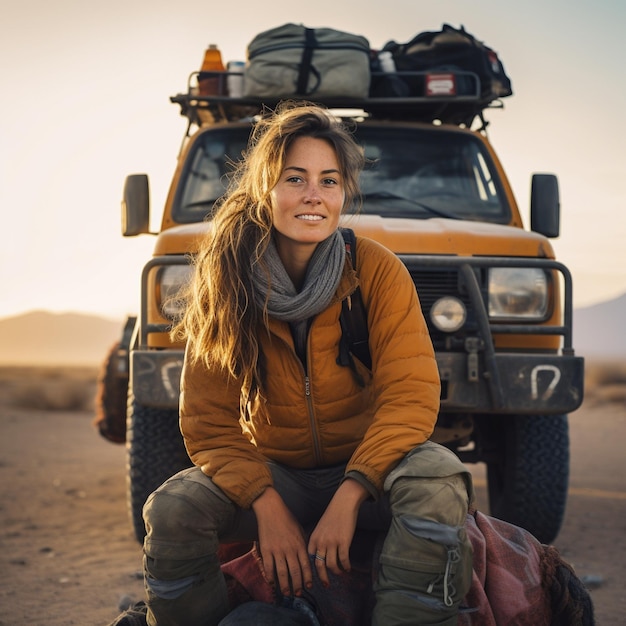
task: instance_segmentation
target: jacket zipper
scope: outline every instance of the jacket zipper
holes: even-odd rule
[[[311,395],[310,381],[309,376],[305,373],[305,396],[309,417],[310,426],[312,435],[314,457],[317,464],[319,464],[321,460],[320,442],[315,420],[312,400]]]
[[[313,453],[315,461],[318,465],[321,461],[321,445],[315,419],[314,410],[311,394],[311,383],[307,371],[307,367],[304,366],[293,348],[285,340],[281,339],[298,363],[304,376],[304,392],[313,444]],[[307,361],[309,351],[307,345]]]

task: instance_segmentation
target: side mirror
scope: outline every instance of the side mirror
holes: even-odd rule
[[[533,174],[531,185],[531,230],[539,233],[549,238],[555,238],[559,236],[560,230],[560,205],[558,181],[556,176],[552,174]]]
[[[149,233],[150,229],[150,209],[149,186],[148,176],[145,174],[134,174],[127,176],[124,187],[122,203],[122,235],[126,237]]]

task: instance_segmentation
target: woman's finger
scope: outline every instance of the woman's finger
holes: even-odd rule
[[[338,556],[338,552],[336,548],[327,551],[326,556],[326,568],[335,574],[338,575],[342,573],[342,568],[339,561]]]
[[[278,587],[283,595],[287,596],[291,596],[290,574],[288,565],[286,560],[282,559],[274,560],[274,567],[275,577],[277,581]]]
[[[329,587],[329,582],[328,575],[326,567],[326,555],[323,551],[317,550],[314,555],[314,560],[316,569],[319,577],[324,587]]]

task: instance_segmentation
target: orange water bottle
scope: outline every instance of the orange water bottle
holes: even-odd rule
[[[200,72],[224,72],[225,68],[222,59],[221,53],[216,44],[210,44],[206,50]],[[198,80],[198,94],[202,96],[213,95],[221,95],[225,92],[225,88],[222,84],[224,76],[215,76],[213,77],[205,78]]]

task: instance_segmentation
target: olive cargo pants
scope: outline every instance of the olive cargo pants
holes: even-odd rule
[[[456,626],[459,605],[471,584],[472,570],[471,545],[464,528],[468,506],[473,497],[471,476],[455,454],[438,444],[427,442],[409,453],[385,480],[385,498],[363,502],[356,527],[387,531],[380,558],[378,578],[374,587],[376,601],[372,621],[373,626],[412,624]],[[172,477],[150,496],[144,508],[147,534],[144,545],[144,568],[149,626],[216,626],[229,612],[227,592],[217,556],[219,543],[256,540],[256,521],[253,511],[239,508],[198,468],[190,468]],[[275,487],[304,528],[313,524],[322,514],[344,475],[344,466],[311,470],[295,470],[271,463]]]

